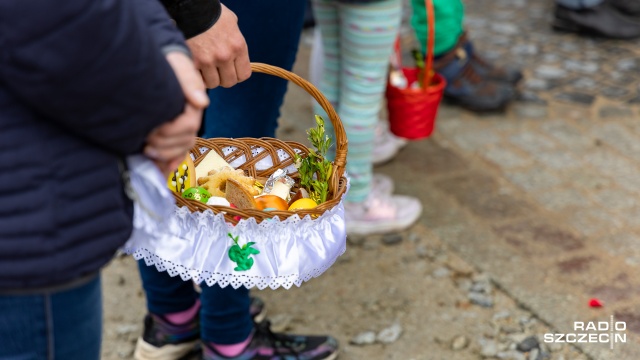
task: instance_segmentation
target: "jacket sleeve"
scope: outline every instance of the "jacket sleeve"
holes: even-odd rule
[[[184,45],[180,34],[165,27],[163,32],[151,31],[163,22],[153,24],[152,19],[170,21],[161,7],[145,6],[152,3],[134,3],[143,0],[68,0],[62,1],[33,0],[0,2],[0,85],[5,87],[46,121],[54,122],[75,134],[119,154],[130,154],[140,151],[149,132],[162,123],[173,119],[182,112],[185,100],[176,77],[158,45]]]
[[[187,39],[194,37],[206,31],[216,23],[220,16],[222,8],[219,0],[160,0],[165,7],[174,21]]]

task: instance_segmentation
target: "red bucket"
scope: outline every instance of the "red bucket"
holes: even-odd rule
[[[429,137],[432,133],[435,127],[436,116],[439,104],[442,98],[446,81],[442,76],[436,73],[431,79],[431,84],[425,88],[412,88],[411,85],[417,81],[418,72],[418,68],[403,68],[402,70],[410,85],[406,88],[399,88],[394,86],[389,83],[386,90],[387,105],[390,131],[396,136],[413,140],[423,139]]]
[[[392,58],[392,64],[399,73],[400,67],[406,79],[402,88],[395,86],[392,81],[388,81],[386,91],[387,105],[390,131],[396,136],[413,140],[424,139],[431,135],[435,127],[435,123],[438,107],[443,95],[446,81],[443,77],[433,71],[433,53],[435,37],[434,28],[435,15],[433,5],[433,0],[426,0],[427,20],[429,32],[427,42],[427,57],[424,71],[420,74],[420,69],[401,67],[401,61],[400,40],[396,41],[394,58]],[[415,85],[422,74],[420,86]]]

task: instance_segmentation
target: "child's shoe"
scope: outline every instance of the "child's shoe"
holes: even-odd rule
[[[262,323],[257,324],[252,334],[251,340],[245,349],[240,353],[234,356],[225,356],[221,354],[213,347],[203,343],[203,360],[288,360],[292,359],[299,360],[333,360],[337,358],[338,350],[338,345],[337,340],[329,336],[312,336],[294,335],[275,333],[271,332],[269,320]]]
[[[362,235],[379,234],[405,230],[416,222],[421,214],[422,210],[422,206],[417,198],[407,196],[386,194],[372,191],[367,199],[361,203],[357,203],[345,202],[345,220],[348,235]]]
[[[200,319],[198,310],[193,318],[184,324],[178,325],[171,323],[164,317],[160,315],[150,314],[145,315],[143,335],[138,339],[134,353],[134,359],[139,360],[188,360],[201,353],[200,341]],[[266,315],[265,304],[259,297],[251,297],[250,312],[255,324],[263,321]]]

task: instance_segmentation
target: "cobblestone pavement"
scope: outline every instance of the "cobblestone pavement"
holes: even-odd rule
[[[466,21],[470,37],[484,55],[499,62],[517,64],[526,69],[520,99],[504,113],[479,116],[444,104],[440,107],[436,134],[430,139],[408,144],[393,161],[376,169],[395,178],[397,192],[417,196],[424,202],[424,213],[419,223],[406,233],[377,237],[349,239],[349,250],[329,272],[297,289],[256,292],[267,301],[269,314],[276,330],[334,334],[343,345],[340,359],[463,360],[471,359],[560,360],[640,360],[640,245],[640,180],[640,127],[637,117],[640,108],[638,42],[607,41],[551,32],[549,24],[553,1],[497,0],[468,0]],[[132,259],[119,258],[105,271],[105,341],[103,360],[130,358],[135,338],[140,334],[144,305]],[[627,342],[611,345],[598,343],[555,344],[543,342],[546,333],[575,333],[573,322],[607,321],[625,321]],[[283,110],[280,139],[302,140],[311,120],[310,98],[301,90],[291,86]],[[294,71],[308,79],[309,33],[305,35]],[[591,297],[605,302],[602,308],[588,307]]]

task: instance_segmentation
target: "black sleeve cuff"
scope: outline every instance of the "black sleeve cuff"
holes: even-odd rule
[[[178,27],[187,39],[194,37],[208,30],[216,23],[220,16],[222,8],[219,0],[161,0],[163,4]]]

